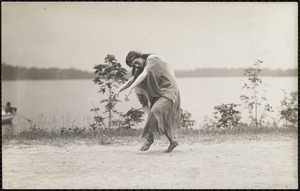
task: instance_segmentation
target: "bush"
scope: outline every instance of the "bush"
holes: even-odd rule
[[[121,116],[125,119],[124,121],[120,121],[120,127],[122,128],[129,129],[133,127],[135,125],[143,121],[143,118],[142,118],[144,114],[144,110],[143,112],[142,109],[136,109],[132,108],[126,113]]]
[[[289,123],[296,126],[298,125],[298,92],[291,92],[289,96],[287,94],[283,89],[284,95],[285,93],[284,98],[281,102],[281,108],[280,112],[281,118],[282,119],[287,123]]]
[[[183,110],[181,108],[181,127],[187,128],[190,127],[194,126],[195,122],[195,120],[192,120],[191,117],[191,113],[187,112],[189,111]]]
[[[234,108],[238,106],[238,104],[235,104],[231,103],[229,104],[222,104],[218,106],[216,106],[213,108],[217,111],[214,112],[214,117],[217,121],[216,127],[217,126],[218,128],[222,127],[229,128],[237,126],[241,118],[239,114],[241,113]]]

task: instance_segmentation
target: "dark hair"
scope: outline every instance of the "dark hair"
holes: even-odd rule
[[[135,51],[131,51],[127,54],[126,59],[126,63],[129,67],[131,63],[134,59],[138,58],[142,58],[146,60],[151,54],[143,54],[139,52]],[[132,68],[132,77],[133,75],[135,80],[142,72],[143,72],[144,68],[138,68],[134,66],[132,66],[133,70]]]
[[[130,65],[130,64],[134,59],[138,58],[142,58],[146,60],[151,54],[143,54],[139,52],[135,51],[131,51],[127,54],[126,59],[126,63],[129,67]]]
[[[135,51],[131,51],[127,54],[126,59],[126,63],[129,67],[130,65],[130,64],[134,59],[142,57],[142,54],[139,52]]]
[[[132,73],[132,77],[133,75],[135,80],[142,72],[143,72],[144,68],[138,68],[135,66],[133,66]]]

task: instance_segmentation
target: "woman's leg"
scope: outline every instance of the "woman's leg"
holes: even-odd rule
[[[180,144],[176,141],[175,137],[171,137],[167,134],[164,135],[168,138],[168,139],[170,143],[170,144],[167,150],[163,151],[166,152],[172,152],[172,151],[175,147],[179,145]]]
[[[147,119],[144,130],[142,134],[142,137],[146,137],[148,133],[148,137],[146,142],[141,149],[143,151],[148,150],[153,142],[153,131],[157,129],[159,133],[166,135],[170,142],[170,146],[169,147],[165,152],[171,152],[178,144],[179,143],[175,140],[173,131],[175,126],[179,125],[180,116],[176,113],[179,108],[179,102],[174,105],[172,101],[167,99],[168,98],[160,97],[161,98],[152,99],[151,102],[151,107],[150,112]]]
[[[153,130],[149,130],[149,128],[153,128],[154,125],[156,125],[156,121],[153,115],[154,115],[153,112],[154,112],[152,108],[152,107],[154,104],[158,99],[159,98],[152,98],[151,100],[150,98],[151,105],[150,110],[148,112],[148,116],[145,128],[144,129],[144,133],[143,131],[142,136],[143,138],[147,134],[146,141],[140,149],[141,151],[145,151],[148,150],[154,141]]]
[[[146,141],[142,147],[140,149],[141,151],[145,151],[148,150],[154,141],[154,138],[153,133],[150,133],[150,135],[149,133]]]

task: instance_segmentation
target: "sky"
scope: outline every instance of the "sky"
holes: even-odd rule
[[[263,61],[262,67],[274,69],[292,69],[298,67],[298,35],[297,31],[298,17],[298,8],[296,2],[262,2],[258,3],[226,2],[155,2],[37,2],[3,2],[2,7],[2,63],[16,66],[46,68],[52,67],[67,68],[74,68],[87,71],[93,71],[93,66],[104,63],[104,58],[109,54],[115,55],[117,60],[126,68],[125,59],[128,52],[134,50],[146,53],[155,53],[164,57],[175,70],[192,70],[198,68],[243,68],[251,66],[258,59]]]

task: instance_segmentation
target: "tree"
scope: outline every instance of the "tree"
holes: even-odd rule
[[[261,124],[263,117],[264,119],[264,114],[262,114],[259,121],[258,120],[258,106],[262,105],[263,102],[265,102],[264,109],[264,111],[269,112],[273,112],[272,108],[267,102],[266,104],[267,99],[264,95],[260,97],[258,90],[258,87],[261,85],[262,81],[258,76],[261,71],[260,66],[261,63],[263,63],[262,61],[258,60],[253,64],[255,65],[244,70],[244,75],[248,77],[248,83],[245,83],[242,88],[250,91],[249,95],[241,95],[240,98],[243,103],[248,110],[253,121],[256,127],[258,127],[258,124]]]
[[[126,69],[122,67],[120,63],[118,63],[114,55],[107,55],[105,59],[104,64],[99,64],[94,66],[96,76],[93,81],[96,84],[100,86],[99,89],[99,93],[104,94],[102,95],[107,96],[101,100],[100,103],[106,103],[105,108],[105,112],[103,113],[108,113],[108,127],[111,128],[112,122],[113,113],[121,114],[115,109],[116,103],[121,101],[117,99],[112,99],[112,96],[114,92],[118,87],[119,85],[124,83],[127,79],[126,80],[125,76],[127,73]],[[99,108],[94,108],[94,110],[99,110]],[[98,118],[101,117],[97,116]]]

